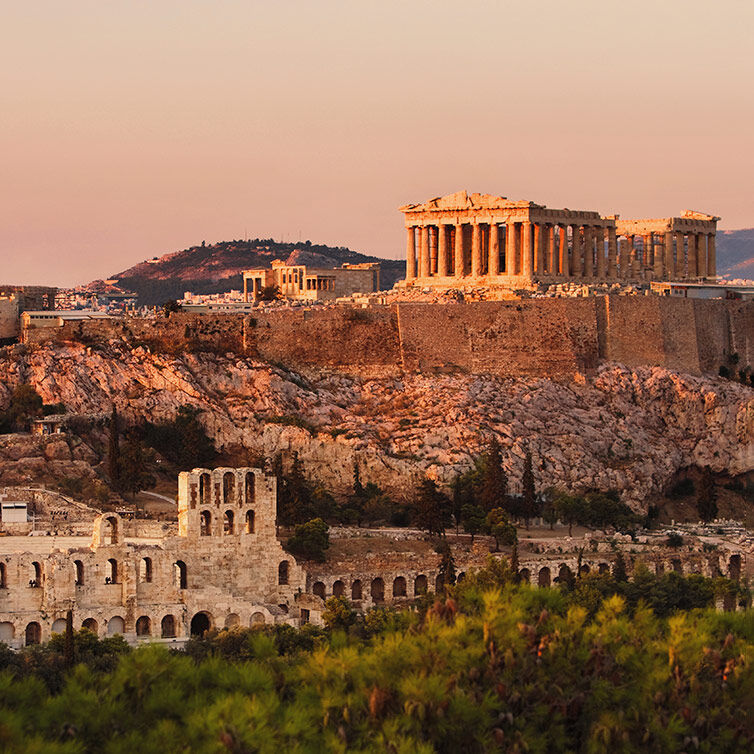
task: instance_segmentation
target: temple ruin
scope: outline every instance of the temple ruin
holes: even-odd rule
[[[462,191],[418,204],[401,206],[407,231],[406,283],[427,286],[457,286],[461,284],[490,284],[525,289],[540,283],[584,282],[588,283],[615,282],[637,283],[662,280],[714,280],[716,276],[715,234],[718,217],[694,211],[684,211],[680,217],[642,220],[620,220],[618,215],[601,216],[598,212],[551,208],[529,201],[513,201],[503,197]]]

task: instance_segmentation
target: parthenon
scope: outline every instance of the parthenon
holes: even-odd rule
[[[715,233],[718,216],[685,210],[680,217],[640,220],[620,220],[618,215],[601,216],[598,212],[550,208],[527,200],[513,201],[503,197],[462,191],[423,202],[401,206],[407,230],[406,284],[451,286],[467,282],[495,283],[522,288],[541,282],[592,282],[715,279],[716,275]]]

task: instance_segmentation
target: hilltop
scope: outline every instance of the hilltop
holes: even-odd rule
[[[736,278],[754,279],[754,228],[726,231],[717,231],[717,250],[718,274]]]
[[[281,260],[289,264],[301,264],[324,267],[336,267],[344,263],[381,262],[381,288],[390,289],[396,281],[404,276],[405,262],[401,260],[390,260],[364,255],[344,247],[332,247],[307,241],[291,243],[275,241],[271,239],[250,239],[218,242],[210,245],[202,244],[145,261],[112,276],[120,288],[137,292],[142,305],[158,305],[171,298],[181,298],[187,289],[195,293],[214,293],[242,288],[241,270],[250,268],[271,266],[273,260]]]

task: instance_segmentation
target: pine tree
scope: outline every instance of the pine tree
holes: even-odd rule
[[[536,514],[537,508],[535,485],[533,470],[532,455],[528,449],[525,456],[522,480],[523,493],[522,510],[526,527],[529,527],[530,518]]]
[[[120,431],[119,422],[119,418],[115,404],[113,404],[109,428],[109,440],[107,466],[108,474],[113,489],[120,492],[120,456],[119,437]]]
[[[484,470],[480,494],[480,501],[484,510],[488,512],[496,508],[508,508],[508,479],[503,467],[501,449],[497,438],[493,436],[485,455],[484,464]]]
[[[66,614],[66,626],[64,640],[64,662],[67,667],[72,667],[74,663],[75,659],[74,630],[73,629],[73,610],[68,610]]]
[[[145,449],[137,433],[133,430],[128,436],[126,444],[120,453],[119,474],[120,489],[124,492],[131,493],[133,499],[140,490],[155,487],[156,480],[150,470],[154,457],[153,451]]]
[[[718,517],[718,509],[716,499],[716,491],[713,474],[710,467],[707,465],[703,471],[699,486],[697,497],[697,509],[701,520],[706,523],[711,521]]]
[[[444,535],[447,527],[450,523],[452,503],[448,496],[438,490],[434,480],[425,478],[420,484],[416,494],[414,509],[414,523],[418,528],[426,530],[429,534]]]

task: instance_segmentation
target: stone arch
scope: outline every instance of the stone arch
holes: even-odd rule
[[[58,618],[52,623],[51,630],[52,633],[63,634],[65,633],[67,624],[66,619]]]
[[[531,574],[529,568],[522,568],[519,572],[520,581],[529,583],[531,580]]]
[[[211,614],[205,611],[199,611],[193,617],[190,626],[190,632],[191,636],[197,636],[202,637],[212,628],[212,618]]]
[[[116,615],[109,620],[107,624],[107,635],[110,636],[118,634],[125,634],[125,623],[124,619],[120,616]]]
[[[415,596],[427,594],[428,590],[428,580],[426,575],[421,574],[416,577],[414,584],[414,592]]]
[[[227,536],[234,534],[234,512],[231,510],[226,510],[224,514],[223,521],[223,535]]]
[[[312,593],[317,596],[324,600],[325,599],[326,591],[325,585],[322,581],[318,581],[313,584]]]
[[[579,575],[582,576],[588,575],[590,572],[590,566],[587,564],[582,564],[579,569]]]
[[[211,492],[212,488],[211,479],[211,475],[207,472],[205,472],[200,475],[199,482],[199,495],[200,505],[205,506],[211,505]]]
[[[6,643],[6,644],[13,640],[15,636],[15,625],[11,622],[5,621],[0,623],[0,642]]]
[[[120,524],[119,519],[115,514],[103,516],[101,523],[101,532],[100,543],[103,545],[114,545],[120,543]]]
[[[223,474],[222,484],[223,496],[223,505],[232,505],[235,500],[235,484],[236,482],[234,472],[228,471]]]
[[[406,580],[404,576],[399,576],[394,579],[392,587],[392,595],[394,598],[407,596],[407,589]]]
[[[551,584],[551,573],[550,568],[545,566],[540,569],[538,575],[538,580],[537,582],[539,587],[549,587]]]
[[[33,620],[32,622],[28,623],[25,630],[25,646],[37,645],[41,643],[41,627],[39,623]]]
[[[278,585],[288,585],[289,581],[289,562],[286,560],[280,563],[278,567]]]
[[[171,613],[163,617],[161,621],[161,638],[175,638],[176,634],[176,624],[174,616]]]
[[[139,581],[145,583],[151,583],[153,579],[153,563],[151,557],[145,557],[140,560],[139,567]]]
[[[458,573],[456,580],[457,584],[458,583],[464,580],[466,576],[466,574],[463,570],[462,572]]]
[[[200,536],[211,536],[212,532],[212,513],[208,510],[202,510],[200,513]]]
[[[730,579],[737,581],[741,578],[741,554],[732,554],[729,560],[728,569],[728,574]]]
[[[37,588],[42,587],[43,581],[43,571],[42,567],[40,563],[34,560],[31,565],[31,576],[29,586],[33,588]]]
[[[74,560],[74,586],[82,586],[85,584],[84,565],[81,560]]]
[[[442,574],[438,574],[435,579],[435,593],[439,595],[443,594],[445,590],[445,583],[444,578]]]
[[[245,518],[245,531],[247,534],[251,534],[255,533],[255,514],[254,510],[247,510]]]
[[[672,568],[675,573],[683,574],[683,566],[682,562],[680,558],[673,558],[671,562]]]
[[[252,612],[250,619],[250,626],[254,627],[253,626],[266,623],[266,619],[265,614],[259,611]]]
[[[135,627],[137,636],[151,636],[151,619],[147,616],[141,616],[137,619]]]
[[[345,583],[341,580],[337,580],[333,583],[332,592],[334,597],[342,597],[345,592]]]
[[[360,600],[363,598],[363,594],[362,583],[360,579],[357,579],[352,582],[351,589],[351,600]]]
[[[5,563],[0,563],[0,588],[4,589],[7,588],[7,572]]]
[[[573,572],[567,564],[561,564],[559,568],[558,575],[557,579],[558,583],[564,583],[569,584],[573,579]]]
[[[609,574],[610,572],[610,567],[608,563],[604,562],[600,562],[598,565],[598,573],[601,574]]]
[[[83,621],[82,625],[82,629],[85,629],[97,635],[99,629],[98,622],[93,618],[88,618]]]
[[[245,503],[248,505],[255,503],[256,491],[256,475],[252,472],[247,472],[245,476]]]
[[[179,560],[174,563],[174,570],[175,586],[180,589],[188,589],[187,585],[188,581],[187,576],[187,567],[184,561]]]
[[[117,584],[119,575],[118,570],[118,562],[115,558],[110,558],[107,562],[106,567],[106,571],[105,584]]]
[[[240,625],[240,618],[238,614],[234,613],[230,613],[226,618],[224,622],[224,628],[229,629]]]
[[[384,601],[384,582],[382,578],[378,577],[372,580],[370,588],[370,594],[373,602],[380,602]]]

